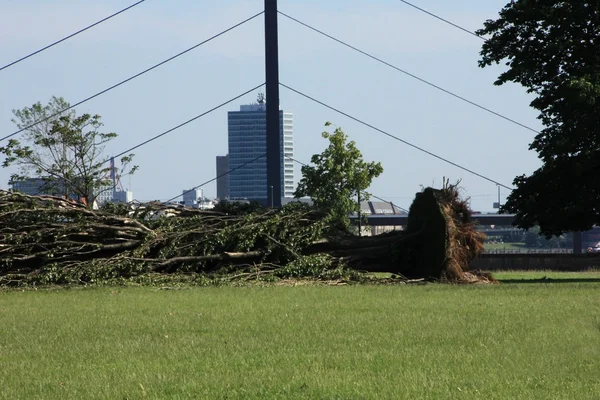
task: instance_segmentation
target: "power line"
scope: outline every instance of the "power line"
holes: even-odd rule
[[[107,163],[111,160],[122,156],[130,152],[172,132],[222,107],[242,97],[265,85],[263,83],[251,89],[214,107],[209,110],[190,119],[180,124],[133,147],[107,159],[106,159],[99,164],[103,165]]]
[[[264,157],[268,154],[265,153],[239,166],[229,170],[226,172],[212,179],[202,183],[187,191],[185,191],[180,195],[178,195],[164,202],[168,203],[184,195],[192,192],[197,189],[215,181],[222,177],[226,176],[235,171],[243,168],[250,164],[255,162]],[[391,202],[369,193],[369,195],[384,202],[389,203],[403,211],[409,211]],[[308,165],[291,157],[286,155],[285,157],[291,160],[304,166]]]
[[[482,40],[486,41],[486,39],[472,31],[462,27],[448,20],[443,18],[416,5],[404,0],[400,0],[401,2],[414,8],[435,18],[439,20],[456,28],[465,32]]]
[[[384,199],[373,194],[369,193],[370,196],[383,202],[388,203],[394,207],[395,207],[403,211],[408,213],[410,211],[390,201]]]
[[[396,207],[402,211],[408,212],[409,211],[399,206],[394,204],[393,202],[386,200],[371,193],[369,193],[365,191],[364,193],[366,193],[370,196],[379,200],[383,202],[388,203],[394,207]],[[308,166],[308,164],[302,162],[297,160],[292,157],[285,155],[285,157],[303,166]]]
[[[266,153],[262,155],[251,160],[220,175],[214,178],[199,185],[198,185],[191,189],[166,201],[167,203],[172,201],[188,193],[192,192],[197,189],[215,181],[220,178],[225,176],[254,162],[264,157],[266,157]]]
[[[117,158],[122,156],[157,139],[166,135],[196,120],[206,115],[211,113],[220,108],[264,86],[264,83],[262,83],[253,88],[212,108],[211,109],[188,120],[168,130],[145,141],[131,148],[120,153],[112,158]]]
[[[540,132],[511,118],[505,116],[488,108],[452,92],[422,78],[368,53],[328,34],[309,25],[280,11],[279,12],[280,14],[293,21],[328,38],[353,50],[387,66],[406,75],[430,86],[451,96],[478,108],[510,122],[535,133],[539,134]]]
[[[0,71],[12,66],[33,56],[77,35],[108,20],[138,5],[146,1],[147,0],[141,0],[123,9],[80,30],[48,45],[21,58],[1,67],[0,66]]]
[[[463,170],[469,173],[479,177],[509,190],[513,190],[511,188],[472,170],[458,164],[438,155],[413,144],[394,135],[380,129],[351,115],[333,107],[314,98],[290,87],[280,82],[280,85],[295,93],[300,95],[312,101],[349,118],[359,123],[385,135],[411,147]]]
[[[4,137],[0,138],[0,141],[10,138],[38,124],[58,116],[67,111],[88,101],[93,99],[114,89],[171,61],[205,44],[246,23],[263,14],[263,11],[262,11],[246,19],[215,35],[181,52],[165,60],[114,85],[68,107],[50,116],[44,118],[34,123]]]

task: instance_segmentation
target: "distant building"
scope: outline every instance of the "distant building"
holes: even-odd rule
[[[202,188],[196,188],[189,190],[184,190],[182,195],[183,199],[182,203],[186,207],[201,209],[211,209],[215,207],[215,202],[204,197]]]
[[[58,196],[65,196],[65,191],[64,186],[58,182],[57,182],[42,178],[26,178],[26,179],[14,182],[12,185],[12,190],[28,195],[35,196],[43,195]]]
[[[52,180],[41,178],[28,178],[24,180],[16,182],[12,185],[12,190],[20,192],[25,194],[34,196],[45,195],[64,197],[66,192],[65,187],[60,181]],[[97,206],[101,206],[108,202],[129,202],[133,201],[133,193],[130,191],[115,190],[112,186],[101,186],[96,191],[97,195],[95,201]],[[76,201],[81,200],[73,193],[68,193],[69,198]]]
[[[198,202],[203,196],[202,189],[194,188],[196,189],[187,190],[183,190],[183,203],[186,207],[190,207],[197,208],[198,204]]]
[[[233,170],[229,175],[229,199],[246,199],[264,202],[267,200],[267,158],[262,156],[267,153],[266,122],[266,103],[262,103],[241,106],[239,111],[228,112],[228,125],[229,169]],[[281,170],[281,198],[291,198],[295,189],[293,157],[294,153],[293,134],[293,113],[280,110]]]
[[[372,214],[377,215],[407,215],[407,212],[401,209],[397,206],[390,202],[391,203],[380,201],[361,201],[361,213],[368,215]]]
[[[112,199],[108,201],[110,201],[118,203],[129,203],[133,202],[133,192],[128,190],[116,190],[112,192]]]
[[[216,156],[217,191],[217,199],[222,200],[230,199],[229,198],[229,155],[224,156]]]
[[[109,186],[104,186],[99,188],[99,193],[96,198],[96,203],[100,206],[113,200],[113,192],[115,191],[113,187]]]
[[[99,188],[100,194],[96,197],[96,201],[99,206],[109,202],[122,203],[129,203],[133,201],[133,192],[128,190],[122,190],[109,186],[104,186]]]
[[[380,201],[361,201],[361,215],[406,215],[409,214],[392,203]],[[394,230],[403,230],[402,226],[379,226],[375,227],[363,227],[363,234],[377,235]]]

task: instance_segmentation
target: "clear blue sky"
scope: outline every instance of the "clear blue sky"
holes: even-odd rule
[[[516,175],[532,173],[539,165],[538,157],[527,149],[535,134],[451,97],[280,17],[280,81],[406,140],[509,186]],[[0,137],[15,131],[10,110],[49,100],[52,95],[62,96],[73,104],[223,30],[261,10],[263,0],[224,0],[216,2],[150,0],[99,26],[0,73]],[[492,86],[503,66],[482,70],[477,65],[482,41],[418,11],[397,0],[315,1],[279,0],[280,10],[346,41],[415,74],[536,129],[541,129],[524,88],[516,85]],[[264,82],[263,21],[261,17],[170,63],[77,108],[79,112],[102,114],[106,129],[121,135],[105,151],[113,155],[176,125]],[[407,208],[420,186],[440,186],[443,177],[461,180],[475,210],[490,211],[497,196],[497,186],[393,140],[281,88],[281,105],[295,114],[296,159],[306,162],[328,144],[319,136],[327,120],[341,126],[358,145],[367,160],[381,161],[386,172],[373,183],[371,192]],[[122,183],[140,200],[168,199],[215,176],[215,156],[227,153],[227,111],[255,100],[256,92],[134,152],[140,171]],[[0,17],[0,66],[7,63],[133,3],[135,0],[73,1],[3,1]],[[413,0],[415,4],[475,31],[487,18],[494,18],[507,0],[476,1]],[[11,170],[0,170],[0,188],[6,188]],[[217,191],[214,183],[203,188],[206,195],[213,197]]]

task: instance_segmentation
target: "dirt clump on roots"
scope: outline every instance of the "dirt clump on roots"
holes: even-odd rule
[[[417,235],[416,239],[411,241],[408,250],[405,245],[401,250],[409,254],[404,258],[408,263],[405,274],[412,277],[421,277],[437,279],[448,282],[463,283],[491,283],[496,282],[491,275],[469,272],[469,265],[482,253],[485,234],[477,231],[469,205],[469,199],[461,199],[459,186],[460,182],[451,185],[448,180],[444,180],[442,189],[427,188],[417,195],[410,209],[408,220],[407,233]]]

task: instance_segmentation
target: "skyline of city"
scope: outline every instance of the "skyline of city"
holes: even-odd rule
[[[216,173],[217,195],[212,199],[221,200],[245,200],[265,202],[267,198],[266,157],[261,157],[266,151],[266,100],[263,93],[258,93],[258,102],[239,105],[239,111],[228,111],[228,153],[224,156],[216,156]],[[291,111],[280,110],[281,168],[281,197],[291,199],[296,188],[293,158],[294,154],[293,115]],[[12,185],[12,189],[30,195],[55,195],[53,187],[46,188],[44,177],[30,177]],[[96,200],[100,206],[108,201],[120,202],[130,202],[134,200],[132,191],[122,189],[119,179],[114,175],[114,163],[111,168],[111,177],[115,182],[115,190],[103,190]],[[204,199],[204,185],[182,191],[180,203],[192,207],[197,206],[199,199]],[[136,199],[136,201],[153,201]]]
[[[280,21],[280,82],[374,126],[510,186],[515,176],[532,172],[540,162],[528,148],[534,134],[466,104],[380,64],[281,16]],[[11,110],[39,102],[45,103],[52,95],[61,96],[73,103],[131,76],[260,12],[264,4],[245,0],[205,5],[183,0],[176,9],[151,1],[0,73],[0,82],[10,95],[0,99],[0,132],[13,133]],[[535,111],[527,106],[531,98],[519,85],[496,87],[492,84],[503,67],[480,70],[477,65],[481,41],[397,2],[383,1],[376,6],[355,2],[296,2],[280,0],[281,11],[470,100],[538,129]],[[264,26],[260,17],[191,52],[75,109],[80,113],[102,114],[106,132],[117,132],[120,138],[106,146],[106,155],[114,155],[243,93],[235,103],[254,101],[257,89],[247,91],[264,81]],[[343,128],[368,160],[381,162],[385,170],[368,191],[407,208],[421,186],[440,186],[443,177],[461,181],[466,196],[471,197],[473,209],[487,211],[497,199],[497,186],[390,139],[370,128],[282,87],[281,103],[295,112],[295,160],[307,162],[327,145],[320,135],[327,120]],[[226,112],[212,113],[135,152],[140,171],[123,182],[141,200],[168,199],[215,177],[214,156],[227,153]],[[4,34],[2,58],[9,62],[34,49],[124,7],[125,1],[73,3],[59,1],[50,6],[36,0],[32,4],[9,3],[0,16],[0,29]],[[425,7],[474,31],[487,19],[496,16],[504,3],[463,0],[451,4],[433,0]],[[0,187],[5,187],[11,170],[1,169]],[[204,187],[207,196],[216,197],[216,183]],[[509,191],[501,189],[502,202]],[[300,165],[295,164],[295,175],[299,176]],[[32,27],[24,33],[20,26]],[[232,105],[220,110],[233,110]]]
[[[216,170],[215,179],[206,185],[201,185],[188,189],[182,190],[177,202],[189,206],[196,206],[198,198],[217,200],[224,200],[219,197],[219,180],[227,189],[226,200],[235,200],[266,201],[267,194],[266,185],[266,157],[255,159],[266,153],[266,100],[263,94],[259,92],[258,101],[239,105],[239,111],[232,110],[227,111],[228,119],[228,153],[224,156],[216,155]],[[282,110],[280,105],[280,119],[282,198],[291,199],[298,183],[294,173],[294,155],[293,112]],[[109,201],[122,202],[139,202],[164,201],[165,199],[158,198],[140,199],[135,197],[133,191],[124,188],[118,178],[119,190],[103,190],[97,199],[99,205]],[[40,177],[31,177],[28,181],[20,182],[17,189],[13,184],[13,189],[18,190],[30,195],[47,194],[37,182]],[[214,196],[208,196],[204,195],[207,185],[216,185],[216,192]],[[233,174],[235,187],[236,178],[239,187],[234,189],[235,196],[230,196],[231,180]],[[232,143],[237,157],[232,165],[230,156]],[[232,121],[234,128],[230,129]],[[391,200],[387,203],[395,204]]]

